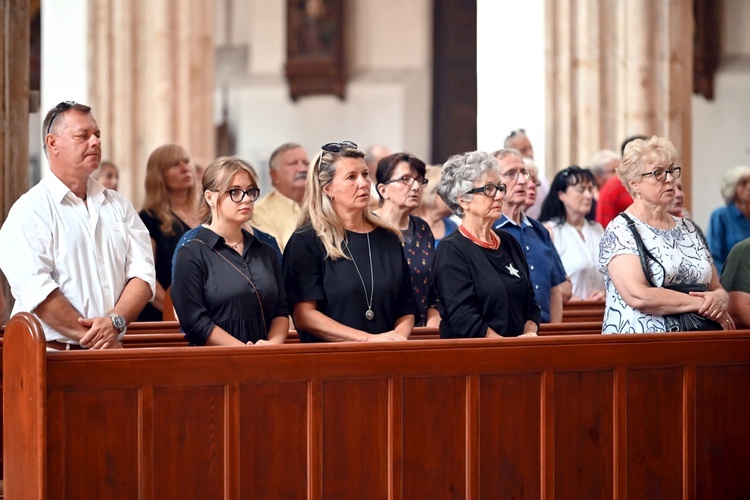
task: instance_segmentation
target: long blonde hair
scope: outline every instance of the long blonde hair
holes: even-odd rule
[[[346,238],[346,230],[341,220],[335,211],[329,197],[325,193],[323,189],[333,181],[336,171],[336,163],[343,158],[359,158],[364,159],[364,153],[357,149],[344,148],[339,152],[320,151],[311,163],[307,174],[305,193],[297,225],[299,227],[309,222],[326,249],[326,257],[331,259],[350,258],[343,250],[342,245]],[[390,231],[401,240],[403,235],[397,228],[372,214],[368,207],[362,211],[363,221]]]
[[[147,162],[147,169],[145,181],[146,194],[143,208],[150,215],[158,219],[161,223],[160,228],[163,234],[168,236],[175,235],[173,225],[177,220],[171,209],[170,199],[164,177],[165,172],[177,161],[190,156],[184,147],[176,144],[165,144],[155,149],[150,155]],[[195,200],[197,193],[196,182],[189,190],[189,197]]]

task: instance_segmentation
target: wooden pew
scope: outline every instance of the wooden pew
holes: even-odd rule
[[[165,321],[161,322],[131,323],[123,340],[123,346],[127,348],[144,347],[153,347],[186,346],[187,344],[177,322]],[[567,322],[569,323],[541,324],[539,336],[600,334],[602,327],[601,322]],[[439,328],[415,327],[409,340],[421,340],[440,339]],[[300,343],[296,330],[290,330],[287,338],[286,343]]]
[[[128,348],[175,347],[184,347],[188,344],[180,330],[178,321],[162,321],[160,322],[141,322],[131,323],[123,340],[123,347]],[[538,335],[570,335],[597,334],[601,332],[601,323],[563,323],[559,324],[542,324]],[[439,329],[419,327],[414,329],[411,340],[430,340],[439,339]],[[4,325],[0,329],[0,399],[2,396],[2,334]],[[296,330],[290,330],[286,343],[291,344],[300,343]],[[0,448],[2,445],[2,414],[0,414]],[[0,479],[2,479],[2,458],[0,454]]]
[[[230,498],[748,498],[750,494],[750,403],[746,389],[750,380],[750,331],[678,334],[557,336],[517,339],[433,340],[394,343],[293,345],[253,349],[210,347],[195,349],[130,349],[103,351],[45,352],[44,333],[31,315],[20,314],[11,319],[5,336],[5,490],[9,498]]]
[[[568,302],[563,305],[563,322],[598,322],[601,324],[604,315],[605,301],[572,301]]]

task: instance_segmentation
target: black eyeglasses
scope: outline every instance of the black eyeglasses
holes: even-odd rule
[[[474,188],[467,192],[466,194],[482,193],[486,196],[491,198],[495,196],[498,190],[499,191],[504,194],[506,193],[507,189],[506,185],[503,183],[497,184],[488,183],[483,186]]]
[[[231,200],[236,203],[240,203],[244,201],[246,195],[252,203],[257,200],[260,194],[260,189],[256,187],[251,187],[250,189],[244,190],[237,188],[231,189],[226,192],[229,194]]]
[[[424,178],[419,178],[407,175],[405,175],[400,177],[391,179],[382,184],[389,184],[397,182],[401,182],[404,186],[412,186],[416,180],[419,186],[424,187],[428,184],[428,180]]]
[[[337,153],[342,151],[345,149],[357,149],[358,145],[350,141],[343,141],[340,143],[328,143],[322,146],[321,149],[328,152]]]
[[[660,182],[664,182],[667,178],[667,174],[671,174],[675,180],[681,178],[681,167],[674,167],[672,163],[671,169],[656,169],[650,172],[645,173],[640,175],[643,177],[653,175],[656,180]]]
[[[53,123],[57,115],[62,112],[66,111],[76,104],[74,101],[65,101],[58,104],[55,108],[50,118],[47,129],[46,133],[49,134]]]
[[[521,128],[519,128],[519,129],[511,131],[508,137],[513,137],[517,135],[525,135],[525,129]]]

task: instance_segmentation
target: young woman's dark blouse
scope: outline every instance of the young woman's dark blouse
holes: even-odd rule
[[[165,235],[161,229],[161,221],[157,218],[153,216],[146,210],[142,210],[139,215],[149,232],[150,236],[156,243],[155,264],[156,279],[165,290],[172,284],[172,257],[179,241],[183,234],[191,228],[175,215],[175,221],[173,224],[173,234],[169,235]],[[138,317],[136,321],[161,321],[163,318],[162,312],[157,309],[149,302]]]
[[[441,314],[440,333],[442,338],[485,337],[488,326],[503,337],[513,337],[522,334],[526,321],[540,322],[540,309],[535,300],[526,261],[519,244],[510,234],[501,230],[495,230],[502,242],[497,250],[485,249],[475,244],[457,231],[444,238],[437,250],[433,268],[433,278],[439,301],[438,306]]]
[[[244,249],[241,255],[227,245],[224,239],[209,229],[200,227],[192,239],[179,249],[176,257],[174,281],[171,291],[173,303],[186,338],[191,344],[204,345],[215,324],[243,342],[267,339],[267,333],[273,318],[289,316],[289,310],[280,265],[273,249],[243,229]],[[252,280],[258,291],[257,295],[250,283],[239,271]],[[216,254],[214,249],[227,259],[232,265]]]
[[[412,289],[414,294],[417,310],[417,315],[415,319],[415,326],[425,326],[427,318],[427,312],[428,308],[437,306],[437,298],[432,285],[432,266],[435,254],[435,242],[433,234],[427,222],[417,216],[409,215],[409,228],[402,232],[404,240],[403,249],[405,257],[410,268]]]
[[[351,259],[340,258],[335,260],[326,257],[325,248],[312,227],[308,223],[293,233],[284,250],[284,280],[292,310],[294,303],[315,300],[319,311],[334,320],[347,326],[374,334],[378,334],[393,330],[397,319],[403,316],[415,313],[415,305],[410,283],[410,271],[403,254],[401,242],[393,233],[379,227],[369,233],[371,252],[368,252],[367,233],[347,232],[348,247],[361,274],[361,279]],[[372,308],[375,317],[371,320],[366,319],[367,303],[364,290],[369,298],[371,292],[370,253],[372,257],[374,288]],[[298,328],[300,340],[304,342],[324,342],[319,337]]]

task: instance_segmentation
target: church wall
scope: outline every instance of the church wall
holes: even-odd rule
[[[267,171],[268,158],[275,147],[285,142],[298,142],[305,147],[312,158],[323,143],[352,139],[363,149],[374,143],[383,143],[393,151],[406,150],[426,159],[430,150],[431,54],[432,3],[426,0],[347,1],[346,51],[348,76],[345,101],[333,96],[310,96],[291,101],[284,71],[286,53],[286,2],[282,0],[232,1],[217,3],[216,41],[219,52],[217,63],[216,120],[221,121],[225,102],[228,121],[235,134],[237,154],[251,161],[260,172],[263,192],[270,189]],[[224,50],[225,46],[232,46],[235,50]],[[222,50],[228,54],[222,59]]]
[[[733,166],[750,164],[750,34],[746,28],[750,25],[750,3],[743,0],[724,0],[721,22],[722,37],[721,42],[722,59],[715,77],[715,99],[711,102],[700,96],[693,96],[693,158],[694,172],[692,185],[693,201],[692,209],[695,220],[703,229],[707,229],[711,212],[724,203],[720,195],[720,184],[722,175]]]

